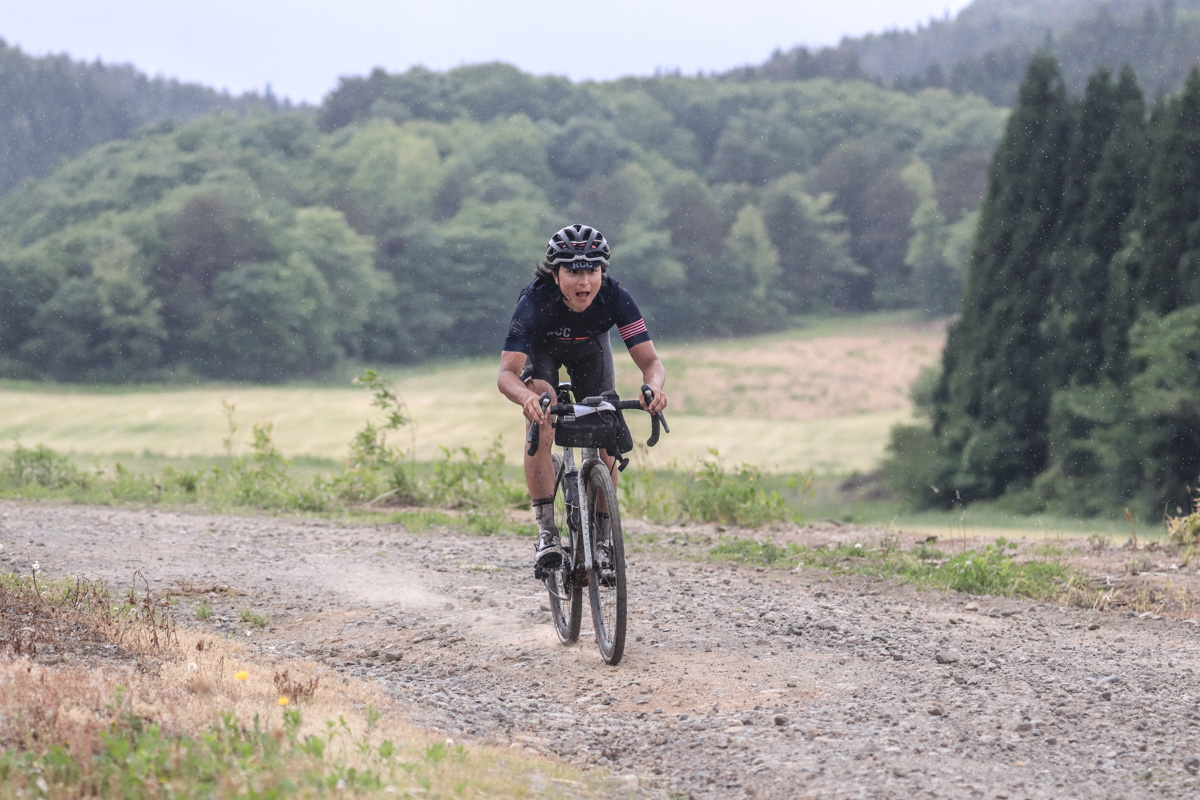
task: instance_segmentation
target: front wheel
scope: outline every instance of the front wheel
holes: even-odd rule
[[[564,484],[564,469],[562,457],[555,452],[553,459],[555,473],[554,514],[566,556],[559,568],[552,570],[546,580],[552,616],[557,636],[564,645],[576,642],[580,633],[582,612],[582,595],[583,555],[578,543],[580,538],[572,527],[565,497],[570,488]]]
[[[593,568],[589,575],[589,588],[595,633],[602,657],[606,664],[615,665],[621,660],[625,644],[627,603],[626,570],[622,529],[616,495],[611,478],[602,462],[591,469],[587,481],[589,525],[593,543]]]

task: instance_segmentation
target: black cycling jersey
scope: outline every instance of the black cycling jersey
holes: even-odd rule
[[[572,344],[585,342],[608,332],[615,325],[628,348],[651,340],[642,315],[632,297],[614,280],[605,276],[595,299],[584,312],[574,312],[566,305],[559,287],[551,281],[537,279],[523,290],[513,315],[503,349],[532,356],[536,348],[552,346],[557,350],[569,349]]]
[[[646,326],[633,298],[613,280],[605,276],[595,300],[584,312],[574,312],[567,307],[558,286],[550,280],[537,279],[523,289],[503,346],[504,351],[522,352],[529,356],[520,378],[544,380],[552,386],[557,385],[559,368],[565,365],[578,398],[597,396],[614,388],[614,371],[608,331],[616,325],[628,348],[651,339]]]

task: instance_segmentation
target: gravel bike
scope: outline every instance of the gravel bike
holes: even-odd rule
[[[571,644],[578,640],[581,625],[583,585],[588,584],[595,636],[604,662],[615,666],[623,655],[626,633],[627,592],[625,552],[618,503],[609,468],[600,457],[600,449],[613,440],[615,424],[628,436],[618,410],[642,409],[639,401],[620,401],[614,392],[573,402],[571,383],[559,383],[557,405],[548,391],[540,397],[544,413],[555,415],[555,440],[561,451],[552,455],[555,473],[554,506],[556,520],[566,525],[568,535],[562,543],[565,556],[558,568],[543,571],[541,576],[547,588],[556,632],[562,644]],[[670,432],[663,413],[652,415],[652,433],[646,445],[656,445],[661,431]],[[530,425],[527,452],[532,456],[538,449],[539,425]],[[655,393],[647,384],[640,389],[648,405]],[[623,470],[628,461],[609,449],[616,456],[618,469]],[[580,449],[580,463],[576,466],[575,449]]]

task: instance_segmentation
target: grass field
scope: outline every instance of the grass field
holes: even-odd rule
[[[889,428],[911,415],[907,389],[919,371],[936,360],[944,339],[944,324],[906,321],[890,315],[821,321],[782,334],[717,342],[659,345],[668,368],[672,434],[646,456],[655,464],[689,466],[715,449],[726,464],[751,463],[766,472],[812,471],[825,476],[871,469],[883,455]],[[286,456],[343,459],[352,436],[373,414],[369,393],[346,384],[273,387],[238,385],[162,386],[127,388],[0,383],[0,441],[42,445],[81,457],[152,454],[175,458],[224,455],[229,423],[225,407],[232,406],[239,450],[244,453],[252,424],[271,422],[277,446]],[[509,464],[520,463],[520,411],[502,398],[494,387],[498,359],[385,372],[406,404],[412,423],[396,442],[422,461],[439,459],[442,447],[484,450],[500,435]],[[618,389],[631,396],[641,381],[631,362],[618,352]],[[643,414],[629,414],[635,438],[645,440],[650,426]]]

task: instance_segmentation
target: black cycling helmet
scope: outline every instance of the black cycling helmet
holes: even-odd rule
[[[610,256],[610,247],[602,233],[598,229],[582,224],[574,224],[561,229],[552,236],[547,246],[545,263],[552,269],[563,265],[570,270],[573,262],[578,263],[578,269],[591,269],[598,265],[605,270]]]

